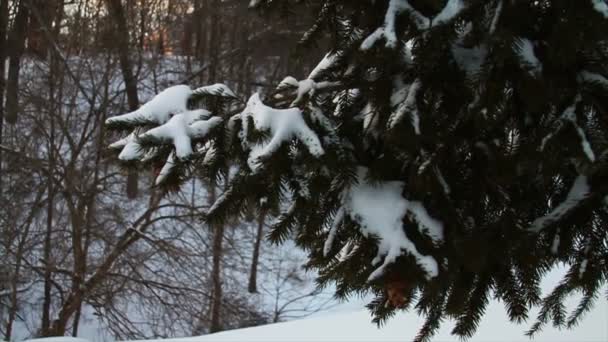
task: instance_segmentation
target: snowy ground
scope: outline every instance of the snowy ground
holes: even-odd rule
[[[380,329],[370,322],[371,318],[363,306],[367,300],[361,299],[342,304],[329,311],[319,313],[312,317],[305,319],[250,328],[228,331],[204,336],[161,340],[150,340],[146,342],[209,342],[280,341],[284,342],[309,341],[411,341],[424,320],[413,313],[400,313],[390,320]],[[608,301],[605,295],[597,300],[593,310],[587,314],[579,326],[572,330],[559,330],[549,326],[536,336],[535,341],[608,341]],[[487,309],[476,335],[468,341],[531,341],[523,334],[532,323],[532,318],[527,324],[519,325],[509,322],[502,303],[493,301]],[[74,342],[107,341],[107,337],[88,335],[94,330],[83,329],[83,337],[89,339],[56,338],[36,340],[40,342]],[[433,341],[459,341],[449,334],[455,322],[445,322]],[[565,272],[565,268],[559,268],[550,273],[542,284],[543,288],[548,290],[554,286]],[[573,297],[566,303],[569,310],[576,306],[578,297]],[[529,317],[534,318],[538,311],[533,311]]]
[[[156,340],[166,342],[225,342],[258,341],[278,342],[301,341],[410,341],[422,323],[422,319],[413,314],[401,313],[391,320],[381,329],[370,323],[370,317],[365,310],[327,313],[311,318],[251,328],[228,331],[204,336],[166,340]],[[579,327],[570,331],[561,331],[554,329],[547,329],[538,336],[534,341],[608,341],[608,306],[605,298],[588,316]],[[494,302],[488,310],[488,314],[484,319],[477,334],[469,341],[530,341],[523,335],[526,325],[519,326],[509,323],[500,303]],[[447,323],[442,328],[433,341],[459,341],[449,334],[453,324]],[[50,338],[36,341],[53,342],[87,342],[87,340],[67,338]]]

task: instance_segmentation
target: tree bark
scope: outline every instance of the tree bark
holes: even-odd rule
[[[7,42],[6,38],[8,27],[8,1],[0,1],[0,146],[3,142],[4,109],[5,74],[5,62],[7,55]],[[2,151],[0,148],[0,193],[2,193],[3,185],[2,187],[3,175],[3,158]]]
[[[137,81],[133,72],[133,66],[129,56],[129,43],[128,28],[124,8],[120,0],[105,0],[107,5],[108,10],[116,26],[115,36],[117,45],[120,66],[125,86],[129,109],[131,111],[137,110],[139,106],[139,102],[137,90]],[[138,176],[137,171],[130,169],[127,176],[127,181],[126,192],[128,197],[132,199],[138,196]]]
[[[8,80],[6,88],[6,109],[5,118],[6,122],[12,124],[16,123],[19,109],[18,104],[18,97],[20,62],[24,51],[26,35],[26,29],[29,15],[25,0],[19,1],[17,13],[8,39],[9,63]]]
[[[48,154],[47,187],[47,194],[48,198],[46,227],[43,244],[44,280],[43,300],[40,336],[52,336],[51,325],[52,287],[53,276],[52,272],[56,265],[52,257],[52,239],[54,228],[55,197],[56,191],[53,179],[56,161],[55,151],[56,117],[60,113],[60,109],[57,103],[60,103],[61,94],[57,89],[58,74],[62,71],[58,70],[59,62],[53,49],[44,53],[50,53],[49,74],[48,78],[49,94],[50,101],[48,102],[49,110],[49,135],[47,148]],[[52,32],[54,40],[58,37],[63,14],[63,1],[58,1],[52,17],[47,19],[47,22],[37,22],[37,26],[41,29],[44,27],[49,27],[51,22],[56,22],[55,26]],[[43,19],[39,17],[37,21]],[[44,4],[35,4],[43,6]]]
[[[222,330],[221,318],[222,296],[221,267],[221,263],[223,251],[223,246],[224,228],[223,224],[217,224],[213,226],[212,267],[212,285],[213,287],[211,309],[211,316],[210,333],[218,332]],[[210,203],[215,202],[215,188],[213,185],[211,189]]]
[[[248,289],[249,293],[257,293],[257,273],[259,261],[261,242],[263,237],[263,233],[265,221],[267,211],[265,208],[261,208],[258,220],[258,226],[254,248],[253,252]]]
[[[209,61],[210,63],[208,83],[214,83],[218,81],[218,74],[219,63],[218,54],[221,49],[220,28],[220,18],[219,14],[220,8],[220,0],[212,0],[211,10],[211,14],[209,46],[208,52],[209,54]]]

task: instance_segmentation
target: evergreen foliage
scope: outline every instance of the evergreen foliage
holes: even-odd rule
[[[213,223],[250,216],[252,210],[270,210],[278,218],[268,237],[278,243],[291,237],[309,253],[309,267],[317,270],[321,287],[335,281],[338,297],[370,292],[378,296],[369,306],[379,324],[397,310],[411,307],[428,318],[417,340],[429,340],[445,317],[457,320],[454,335],[472,337],[490,299],[497,298],[504,302],[511,320],[519,323],[528,319],[530,307],[542,308],[528,334],[532,335],[550,323],[559,327],[573,327],[593,304],[608,276],[607,183],[608,139],[608,7],[603,1],[537,0],[409,0],[365,1],[330,0],[305,2],[319,17],[301,41],[303,47],[327,37],[331,48],[307,79],[286,78],[272,95],[261,104],[254,94],[245,109],[237,109],[231,90],[195,92],[218,126],[192,140],[193,153],[176,155],[167,139],[149,139],[150,123],[110,121],[112,129],[137,129],[131,139],[141,150],[136,159],[151,162],[158,170],[170,163],[176,174],[156,182],[172,189],[180,181],[196,175],[227,186],[205,218]],[[370,227],[373,218],[361,215],[358,194],[366,192],[383,202],[381,188],[390,193],[397,189],[405,206],[396,233],[405,242],[393,253],[394,242],[382,237],[387,227]],[[570,271],[555,290],[542,299],[539,284],[544,274],[560,262],[570,266]],[[258,8],[294,15],[291,1],[251,1]],[[579,290],[584,297],[572,314],[564,312],[564,298]],[[277,124],[281,115],[293,115],[286,127]],[[402,298],[394,298],[394,285]]]

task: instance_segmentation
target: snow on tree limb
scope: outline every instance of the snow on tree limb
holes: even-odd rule
[[[374,46],[379,39],[384,38],[387,48],[395,48],[398,41],[395,28],[397,16],[404,12],[408,12],[411,15],[413,24],[420,30],[427,30],[431,28],[449,23],[462,12],[465,7],[462,0],[449,0],[441,11],[434,18],[428,18],[412,7],[408,0],[391,0],[387,9],[384,22],[382,26],[378,28],[364,40],[360,47],[363,50],[367,50]]]
[[[210,130],[219,125],[223,120],[218,117],[208,117],[212,114],[205,110],[200,109],[198,110],[188,111],[174,116],[165,124],[150,130],[145,133],[138,138],[140,143],[146,141],[157,142],[157,144],[164,143],[169,143],[174,145],[177,159],[183,159],[189,157],[192,153],[192,140],[203,139],[209,134]]]
[[[418,135],[420,135],[420,127],[419,123],[420,121],[416,101],[416,97],[421,87],[421,83],[419,79],[417,79],[409,86],[407,96],[404,102],[402,102],[394,113],[389,117],[388,124],[388,128],[391,129],[395,127],[402,119],[406,113],[410,113],[411,117],[411,122],[415,132]]]
[[[111,129],[136,128],[128,136],[109,145],[109,149],[120,149],[119,159],[124,161],[145,160],[146,156],[145,149],[142,145],[151,145],[172,144],[175,149],[175,156],[169,158],[185,159],[192,154],[192,141],[203,139],[216,127],[223,121],[221,117],[211,117],[212,113],[204,109],[188,110],[188,100],[194,97],[207,96],[233,99],[237,96],[226,86],[222,84],[215,84],[192,90],[188,85],[179,85],[170,87],[162,91],[135,111],[107,119],[105,124]],[[157,126],[139,135],[140,127],[149,125]]]
[[[502,13],[503,4],[503,0],[499,0],[497,5],[495,9],[494,15],[489,30],[490,34],[493,34],[496,30],[498,22]]]
[[[200,87],[193,90],[192,92],[192,96],[213,96],[229,98],[235,99],[238,98],[234,92],[229,88],[226,85],[219,83],[211,85]]]
[[[108,118],[105,123],[109,129],[120,129],[121,127],[130,128],[143,125],[161,125],[168,121],[171,115],[180,113],[187,110],[187,103],[192,91],[189,86],[183,85],[177,85],[166,89],[159,93],[154,98],[143,105],[138,109],[129,113]]]
[[[465,7],[462,0],[449,0],[444,7],[441,12],[434,17],[430,27],[440,26],[449,22],[461,13],[461,12]]]
[[[171,173],[173,170],[175,166],[176,160],[174,151],[172,151],[169,155],[165,163],[161,169],[155,181],[155,185],[159,185],[163,183]]]
[[[599,84],[605,88],[608,89],[608,78],[605,77],[597,73],[590,72],[585,70],[583,70],[578,74],[579,81]]]
[[[187,85],[178,85],[170,87],[162,91],[149,101],[136,110],[132,112],[108,118],[105,123],[109,129],[122,129],[145,125],[161,125],[165,123],[174,115],[179,114],[188,110],[188,99],[204,96],[212,96],[233,99],[237,98],[233,91],[224,84],[215,84],[213,85],[201,87],[193,90]]]
[[[300,104],[305,100],[306,96],[312,96],[316,91],[320,91],[331,90],[341,86],[340,82],[323,81],[319,82],[315,82],[312,78],[308,78],[300,81],[291,76],[287,76],[281,81],[277,87],[277,91],[293,90],[296,96],[295,100],[291,103],[290,107],[294,107]]]
[[[542,72],[542,65],[540,61],[537,57],[534,51],[534,43],[530,40],[526,38],[520,38],[516,41],[517,49],[517,54],[522,64],[527,68],[531,74],[538,74]]]
[[[332,66],[335,62],[338,57],[335,53],[327,53],[324,57],[311,72],[308,77],[308,79],[314,79],[320,76],[324,71]]]
[[[396,17],[403,12],[408,11],[412,16],[414,24],[420,29],[422,29],[426,21],[430,24],[430,20],[412,7],[407,0],[390,0],[383,26],[379,27],[370,35],[365,39],[361,45],[361,50],[367,50],[374,46],[377,41],[381,38],[384,38],[386,42],[386,46],[393,49],[397,43],[397,39],[395,29]]]
[[[562,122],[570,122],[575,129],[581,140],[581,147],[584,153],[590,162],[595,162],[596,158],[590,143],[584,130],[578,123],[576,116],[576,107],[581,100],[581,96],[577,95],[575,99],[573,104],[565,109],[561,115],[560,120],[552,131],[547,135],[543,138],[540,147],[540,151],[543,151],[545,147],[547,142],[556,134],[561,130],[563,126]]]
[[[608,4],[603,0],[591,0],[593,6],[595,10],[606,18],[608,19]]]
[[[274,109],[263,104],[257,93],[249,99],[246,109],[241,113],[242,127],[241,137],[245,147],[250,147],[248,163],[251,170],[255,173],[258,169],[263,160],[268,158],[275,152],[285,143],[290,141],[296,139],[303,143],[314,157],[319,157],[325,153],[319,139],[314,131],[310,129],[304,120],[302,111],[298,108],[280,109]],[[249,118],[253,119],[253,123],[256,129],[260,131],[269,131],[271,136],[268,142],[251,146],[245,141],[249,127]]]
[[[341,207],[335,215],[327,238],[324,244],[323,253],[324,256],[327,256],[329,253],[333,244],[337,230],[344,218],[344,209],[342,208]]]
[[[540,232],[544,228],[553,223],[561,219],[575,208],[585,199],[590,195],[590,189],[586,175],[579,175],[573,183],[569,192],[566,197],[567,198],[546,215],[536,219],[529,228],[529,231],[536,233]]]
[[[436,241],[441,241],[443,237],[443,228],[442,223],[430,217],[421,202],[410,202],[401,195],[404,186],[404,182],[396,181],[381,182],[372,184],[366,181],[367,169],[360,167],[358,171],[358,183],[347,191],[344,197],[345,201],[345,211],[352,219],[360,224],[362,232],[366,237],[372,235],[378,237],[378,252],[376,258],[372,261],[372,265],[377,265],[384,257],[384,262],[369,275],[368,281],[376,279],[384,273],[386,267],[395,261],[405,251],[416,258],[418,264],[425,272],[428,279],[438,275],[438,265],[435,259],[431,256],[422,255],[411,240],[406,235],[403,226],[402,220],[409,213],[423,226],[428,227],[423,231]]]

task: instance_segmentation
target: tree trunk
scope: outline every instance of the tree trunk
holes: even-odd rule
[[[222,245],[224,234],[224,228],[223,224],[215,224],[213,228],[212,267],[212,284],[213,288],[212,291],[211,316],[210,333],[218,332],[222,330],[221,318],[222,296],[221,265],[223,250]],[[210,190],[210,203],[215,202],[215,188],[213,185]]]
[[[61,95],[57,88],[57,77],[62,72],[59,70],[59,62],[53,49],[44,53],[50,55],[48,83],[49,89],[49,137],[47,149],[48,153],[47,190],[48,201],[47,208],[47,219],[43,247],[43,258],[45,267],[44,274],[44,292],[40,335],[45,336],[52,336],[51,327],[52,283],[52,271],[56,265],[52,259],[52,237],[54,229],[54,223],[55,197],[56,190],[54,184],[53,176],[56,162],[55,149],[55,131],[56,127],[55,117],[60,114],[60,109],[57,103],[61,103]],[[63,15],[63,1],[58,1],[52,17],[47,19],[47,22],[37,22],[37,26],[41,29],[44,27],[49,28],[51,22],[55,21],[55,26],[52,31],[54,38],[58,37]],[[37,20],[42,20],[39,16]],[[46,4],[39,4],[42,6]]]
[[[263,237],[263,233],[265,221],[267,211],[265,208],[261,208],[258,220],[258,226],[254,248],[253,252],[248,289],[249,293],[257,293],[257,272],[259,260],[261,242]]]
[[[5,79],[5,62],[7,55],[7,42],[6,38],[8,26],[8,1],[0,1],[0,146],[3,142],[4,109],[4,101]],[[3,175],[3,158],[2,151],[0,148],[0,194],[2,193],[3,185],[2,187]]]
[[[211,16],[209,46],[208,53],[209,51],[209,60],[210,64],[209,73],[208,83],[214,83],[218,81],[218,71],[219,66],[218,59],[218,54],[221,49],[220,28],[220,19],[219,15],[220,7],[220,0],[212,0],[211,11]]]
[[[133,66],[129,56],[129,43],[128,28],[124,9],[120,0],[106,0],[108,10],[116,26],[115,36],[121,71],[123,76],[129,108],[130,111],[138,110],[139,104],[137,89],[137,81],[133,72]],[[138,193],[138,175],[135,170],[131,169],[128,171],[126,191],[128,197],[132,199],[136,197]]]
[[[26,35],[26,30],[29,14],[24,0],[19,1],[17,14],[14,21],[13,26],[8,38],[9,64],[8,78],[6,96],[6,109],[5,118],[6,122],[12,124],[16,123],[19,108],[18,103],[19,74],[20,70],[20,61],[24,51]]]

